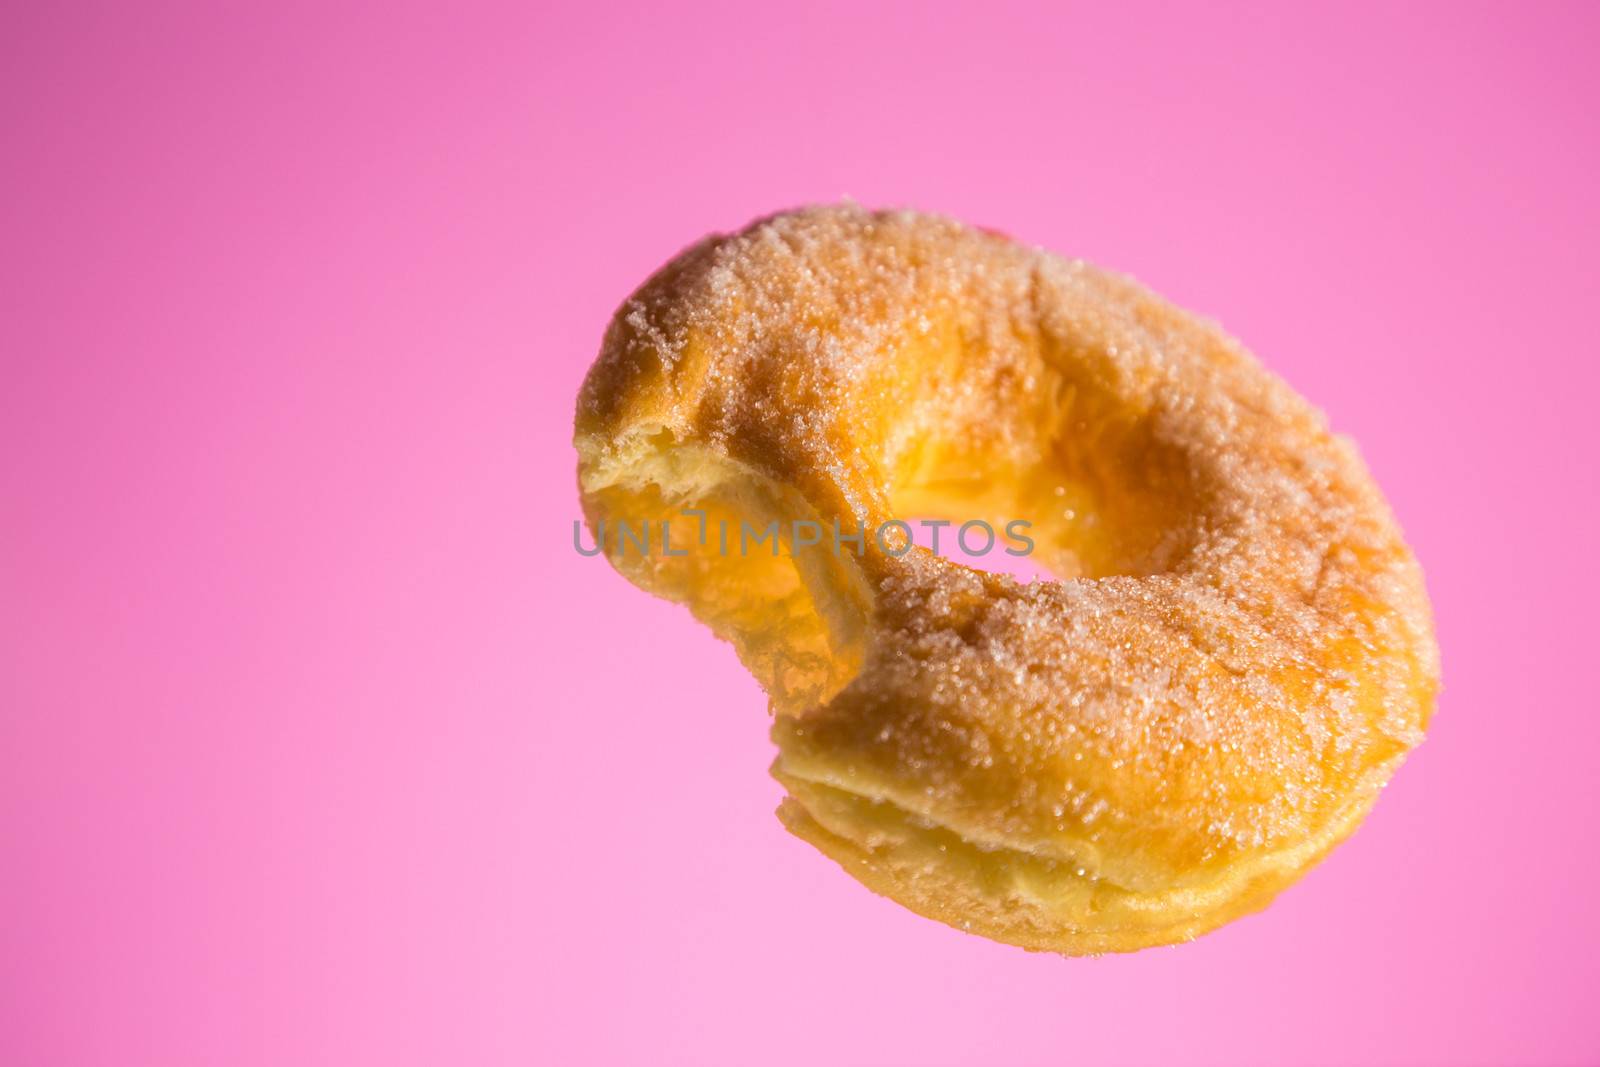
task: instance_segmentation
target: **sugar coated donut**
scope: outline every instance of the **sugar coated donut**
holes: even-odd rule
[[[1428,722],[1438,686],[1437,652],[1421,572],[1353,445],[1223,331],[1124,278],[935,216],[837,205],[782,213],[687,248],[618,310],[579,397],[575,441],[588,530],[655,527],[655,551],[607,551],[630,581],[685,605],[734,647],[771,696],[781,821],[866,885],[919,913],[1002,942],[1073,955],[1128,950],[1189,939],[1267,903],[1355,828]],[[973,569],[906,542],[890,519],[1027,520],[1037,556],[1060,580],[1029,583]],[[728,529],[780,530],[784,551],[727,545]],[[816,546],[790,532],[802,521],[830,533]]]

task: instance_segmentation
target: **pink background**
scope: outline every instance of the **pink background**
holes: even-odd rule
[[[0,33],[0,658],[0,1062],[10,1065],[705,1063],[1574,1063],[1599,1061],[1595,695],[1597,90],[1594,5],[1292,12],[1275,6],[1142,10],[986,2],[964,9],[800,5],[651,10],[280,5],[11,5]],[[724,645],[573,550],[572,398],[613,307],[653,268],[691,239],[778,207],[840,197],[936,209],[1130,272],[1181,303],[1215,315],[1359,440],[1428,570],[1447,681],[1436,728],[1357,837],[1270,909],[1189,946],[1092,961],[1030,955],[947,930],[872,896],[777,825],[763,697]]]

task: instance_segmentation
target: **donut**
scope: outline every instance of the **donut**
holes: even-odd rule
[[[783,212],[691,246],[664,266],[618,309],[578,396],[575,430],[583,520],[614,566],[635,585],[682,604],[732,646],[769,695],[782,823],[868,887],[923,915],[1003,943],[1077,956],[1182,942],[1264,906],[1354,830],[1427,725],[1439,687],[1438,654],[1421,571],[1354,445],[1215,324],[1173,306],[1129,279],[937,216],[840,204]],[[1026,520],[1035,555],[1055,579],[1029,582],[972,568],[906,540],[907,518]],[[651,552],[613,538],[607,529],[656,530]],[[730,530],[779,533],[770,542],[729,548]]]

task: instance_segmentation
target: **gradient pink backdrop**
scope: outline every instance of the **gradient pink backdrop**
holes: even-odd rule
[[[1600,1061],[1595,608],[1599,11],[1595,5],[1368,8],[1020,6],[737,5],[676,11],[574,6],[10,5],[0,28],[0,854],[0,1062],[9,1065],[753,1063],[1591,1063]],[[687,241],[781,206],[842,196],[940,210],[1121,269],[1221,320],[1360,441],[1428,571],[1444,651],[1446,690],[1434,732],[1355,839],[1270,909],[1189,946],[1093,961],[1034,956],[951,931],[874,897],[778,827],[762,696],[724,645],[568,546],[575,509],[570,405],[610,312],[635,284]]]

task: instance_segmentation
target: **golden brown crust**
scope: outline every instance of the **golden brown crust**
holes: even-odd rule
[[[936,217],[840,206],[786,212],[685,251],[620,308],[580,397],[576,439],[588,520],[671,520],[677,545],[695,542],[678,509],[700,504],[712,520],[810,519],[849,531],[915,516],[1031,520],[1038,551],[1063,581],[1029,584],[967,568],[917,548],[897,557],[866,538],[861,556],[814,547],[776,558],[694,548],[685,559],[614,556],[618,568],[644,587],[682,601],[736,647],[773,697],[785,823],[870,886],[923,913],[1006,942],[1070,953],[1120,951],[1187,938],[1264,904],[1353,828],[1426,725],[1437,687],[1437,654],[1421,574],[1353,446],[1215,325],[1172,307],[1131,281]]]

